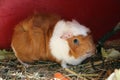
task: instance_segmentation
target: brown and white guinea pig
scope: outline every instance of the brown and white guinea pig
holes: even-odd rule
[[[95,46],[92,39],[90,32],[90,30],[86,27],[80,24],[75,20],[70,21],[66,21],[62,19],[58,16],[49,14],[36,14],[32,16],[19,23],[15,28],[14,31],[11,44],[12,48],[15,53],[16,56],[20,62],[24,64],[27,62],[27,63],[31,63],[37,60],[48,60],[60,63],[63,68],[67,68],[67,64],[70,64],[75,65],[79,64],[88,57],[89,57],[94,54],[95,50]]]

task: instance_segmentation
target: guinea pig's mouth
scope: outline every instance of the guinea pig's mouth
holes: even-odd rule
[[[86,54],[90,55],[94,55],[96,50],[95,49],[91,49],[87,51]]]
[[[90,51],[85,53],[87,54],[86,55],[89,57],[90,57],[95,54],[93,53],[95,52]]]

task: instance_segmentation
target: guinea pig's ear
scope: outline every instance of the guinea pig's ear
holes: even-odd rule
[[[65,34],[64,32],[60,38],[62,39],[66,39],[65,40],[69,38],[73,37],[73,33],[71,32],[65,32]]]

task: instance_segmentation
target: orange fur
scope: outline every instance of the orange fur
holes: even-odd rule
[[[68,38],[67,40],[69,44],[70,48],[71,49],[69,54],[72,56],[75,56],[73,57],[77,58],[86,54],[90,52],[91,53],[95,53],[95,46],[92,40],[92,37],[90,35],[86,36],[78,35],[80,36],[75,36],[71,38]],[[75,44],[74,41],[76,38],[79,42],[79,44]]]
[[[59,16],[53,15],[36,14],[33,16],[28,18],[21,22],[16,26],[13,34],[12,43],[12,47],[14,47],[15,51],[15,56],[16,54],[17,58],[24,62],[33,62],[37,60],[47,60],[49,57],[49,60],[54,61],[55,61],[55,59],[50,53],[49,47],[48,43],[53,31],[54,27],[54,26],[56,23],[60,18]]]

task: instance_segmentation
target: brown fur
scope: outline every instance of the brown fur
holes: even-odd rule
[[[49,57],[49,60],[54,61],[55,61],[55,59],[50,53],[49,47],[48,43],[54,29],[54,26],[59,19],[60,21],[60,17],[55,15],[50,15],[46,14],[48,15],[40,14],[36,14],[33,16],[28,18],[21,22],[15,27],[12,40],[12,48],[13,46],[16,52],[15,54],[21,61],[26,62],[33,62],[37,60],[47,60]]]
[[[72,56],[75,56],[73,57],[77,58],[86,54],[90,52],[92,53],[96,53],[94,52],[95,50],[95,46],[92,40],[92,37],[90,35],[86,36],[78,35],[80,36],[75,36],[71,38],[67,39],[68,43],[69,43],[70,49],[71,49],[69,54]],[[80,42],[77,44],[75,44],[74,41],[76,39]]]

